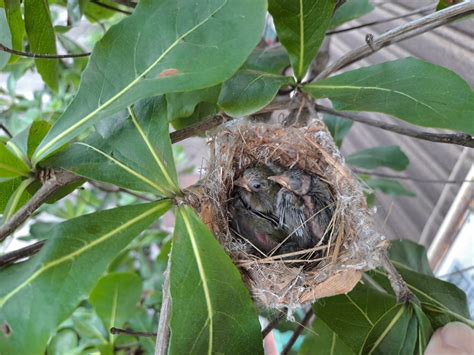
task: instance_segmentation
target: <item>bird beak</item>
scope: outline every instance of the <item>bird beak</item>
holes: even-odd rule
[[[240,178],[234,181],[234,185],[237,186],[244,188],[246,191],[251,192],[251,190],[245,178],[244,177],[240,177]]]
[[[268,179],[273,181],[286,188],[289,188],[289,181],[288,177],[281,175],[277,175],[279,176],[269,176]]]

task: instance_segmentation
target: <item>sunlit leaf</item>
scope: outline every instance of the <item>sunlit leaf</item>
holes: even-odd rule
[[[222,90],[219,97],[219,105],[228,115],[236,117],[248,115],[253,113],[268,105],[274,98],[281,87],[292,83],[292,79],[289,77],[250,70],[241,70],[234,75],[231,79],[223,83]]]
[[[170,283],[171,301],[171,316],[170,325],[171,335],[169,349],[169,354],[187,354],[191,353],[202,354],[227,353],[232,354],[263,354],[259,322],[251,299],[238,271],[220,245],[190,207],[183,206],[178,209],[174,238],[171,255]]]
[[[122,207],[87,215],[56,225],[51,232],[53,236],[46,243],[39,253],[26,262],[1,270],[0,275],[0,334],[0,353],[5,354],[23,353],[34,354],[44,353],[48,339],[53,333],[58,325],[72,313],[82,299],[87,297],[99,278],[116,255],[139,233],[171,207],[168,200],[155,203]],[[22,314],[28,317],[18,316]]]
[[[304,90],[316,98],[328,98],[332,100],[336,109],[340,111],[366,111],[386,113],[400,119],[416,125],[430,127],[445,128],[462,131],[469,134],[474,134],[474,126],[471,121],[474,114],[474,93],[467,82],[450,70],[413,58],[407,58],[384,63],[350,71],[327,79],[315,82],[305,86]]]
[[[30,171],[29,167],[20,158],[7,148],[6,144],[0,143],[0,178],[13,178],[21,176],[28,176]]]
[[[144,0],[140,1],[133,14],[111,28],[107,33],[96,45],[87,67],[82,76],[81,86],[73,101],[57,121],[37,150],[34,156],[34,163],[42,159],[78,135],[101,118],[123,109],[142,98],[173,92],[189,91],[214,86],[230,77],[243,63],[259,40],[264,23],[266,9],[264,0],[212,0],[208,2],[177,1],[173,0],[159,1]]]
[[[300,0],[296,1],[276,0],[269,0],[269,10],[273,18],[279,39],[287,51],[296,77],[299,79],[303,78],[310,64],[315,57],[324,38],[327,29],[330,23],[335,4],[335,0]]]
[[[405,170],[409,164],[409,160],[405,153],[401,150],[399,146],[382,146],[361,150],[346,157],[346,161],[349,165],[369,169],[374,169],[380,167],[388,167],[394,170],[401,171]]]

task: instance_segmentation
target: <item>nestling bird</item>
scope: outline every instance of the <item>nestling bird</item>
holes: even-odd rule
[[[285,171],[282,175],[270,176],[268,179],[276,182],[302,199],[304,206],[304,220],[307,221],[310,238],[305,237],[298,239],[300,248],[309,248],[314,246],[330,232],[327,230],[331,220],[334,208],[333,205],[333,198],[327,184],[315,176],[310,175],[298,169]],[[280,217],[286,220],[292,220],[295,227],[302,224],[299,222],[301,215],[296,218],[292,216],[291,211],[283,206],[276,206]]]

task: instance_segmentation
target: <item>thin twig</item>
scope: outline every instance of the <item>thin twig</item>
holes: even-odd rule
[[[10,265],[24,258],[34,255],[40,251],[42,247],[45,243],[45,240],[42,240],[28,246],[21,248],[0,256],[0,269]]]
[[[288,355],[291,350],[293,346],[306,327],[307,325],[310,321],[314,314],[312,308],[310,307],[308,311],[306,313],[302,321],[294,332],[286,345],[281,353],[281,355]]]
[[[444,277],[456,274],[461,273],[461,274],[467,271],[474,269],[474,265],[458,270],[454,270],[456,271],[450,272],[436,277],[440,278],[444,278]]]
[[[355,114],[340,112],[321,105],[315,104],[316,110],[334,115],[340,117],[372,126],[399,134],[419,139],[440,143],[452,144],[474,148],[474,137],[468,134],[462,132],[450,133],[435,133],[427,132],[417,128],[411,127],[402,127],[398,125],[388,123]]]
[[[110,333],[115,335],[116,334],[123,334],[132,336],[143,337],[156,337],[157,335],[157,333],[149,332],[144,332],[136,331],[129,329],[124,329],[113,327],[111,328],[110,329]]]
[[[89,52],[73,54],[41,54],[15,50],[11,48],[7,47],[1,43],[0,44],[0,51],[3,51],[12,54],[24,57],[26,57],[38,59],[57,59],[72,58],[85,57],[90,56],[91,53]]]
[[[352,169],[355,173],[374,176],[383,177],[400,180],[408,180],[425,183],[430,183],[453,184],[474,183],[474,180],[453,180],[433,179],[419,178],[415,177],[407,176],[396,175],[383,173],[375,172],[359,169]]]
[[[117,4],[129,7],[134,8],[137,6],[137,3],[131,1],[125,0],[110,0],[113,2],[117,3]]]
[[[6,126],[0,123],[0,130],[4,131],[6,135],[10,138],[12,138],[12,134],[11,133],[7,128]]]
[[[79,181],[82,178],[65,171],[56,171],[50,179],[46,180],[42,186],[26,204],[7,221],[4,225],[0,226],[0,242],[2,241],[15,230],[27,219],[32,215],[34,211],[38,208],[48,199],[61,188],[66,185]]]
[[[279,315],[270,322],[269,323],[262,331],[262,339],[265,339],[266,337],[280,322],[282,320],[285,318],[285,314],[284,313],[280,313]]]
[[[353,63],[370,55],[384,47],[418,35],[461,18],[471,15],[474,11],[474,1],[467,1],[447,8],[442,10],[415,20],[397,27],[375,38],[369,43],[363,45],[349,52],[331,64],[317,76],[315,80],[320,80],[326,78],[331,74]]]
[[[98,189],[107,193],[116,193],[121,192],[126,193],[137,198],[145,201],[150,202],[156,201],[156,200],[141,194],[122,188],[113,186],[114,187],[109,187],[98,183],[93,181],[89,181],[89,183]]]
[[[435,10],[435,8],[432,4],[416,10],[405,14],[384,19],[370,22],[347,28],[336,30],[334,30],[326,32],[326,35],[331,35],[350,31],[362,28],[371,26],[390,22],[399,19],[401,19],[429,11]]]
[[[102,7],[106,9],[129,15],[133,14],[132,13],[132,12],[120,9],[113,6],[107,5],[109,4],[102,3],[97,0],[90,0],[90,2],[100,7]]]

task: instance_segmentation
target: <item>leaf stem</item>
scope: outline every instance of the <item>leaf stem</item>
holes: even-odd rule
[[[27,57],[37,59],[54,59],[73,58],[86,57],[91,55],[91,53],[89,52],[73,54],[65,54],[61,55],[53,54],[42,54],[15,50],[4,45],[4,44],[0,43],[0,51],[3,51],[12,54],[24,57]]]

